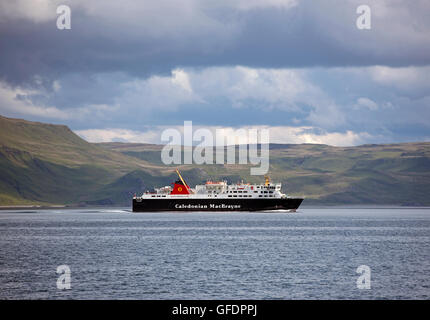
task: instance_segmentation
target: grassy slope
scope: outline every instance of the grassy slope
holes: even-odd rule
[[[357,147],[334,147],[323,145],[304,144],[300,145],[270,145],[270,173],[273,178],[284,183],[285,190],[292,195],[305,196],[307,204],[393,204],[416,205],[430,205],[430,143],[406,143],[386,145],[365,145]],[[232,182],[242,179],[251,182],[261,181],[261,177],[249,176],[249,166],[241,165],[212,165],[210,166],[183,166],[183,170],[193,168],[199,168],[201,173],[196,176],[202,180],[209,178],[217,179],[224,178]],[[127,155],[159,164],[161,146],[115,143],[102,145],[106,148],[117,150]],[[184,173],[187,178],[191,176]]]
[[[129,144],[117,143],[91,144],[78,137],[68,127],[0,117],[0,205],[41,204],[128,204],[133,193],[159,186],[167,185],[175,179],[174,166],[164,166],[160,160],[161,146],[146,144]],[[323,145],[270,145],[270,174],[274,180],[283,182],[285,191],[292,195],[305,196],[307,204],[393,204],[430,205],[430,143],[409,143],[405,144],[376,145],[342,148]],[[250,176],[250,165],[184,165],[179,166],[190,185],[210,179],[225,179],[232,183],[243,179],[249,182],[262,182],[261,177]]]
[[[19,150],[28,152],[38,158],[58,164],[73,167],[90,164],[111,169],[117,174],[124,174],[137,167],[146,165],[141,161],[137,161],[136,158],[129,158],[117,152],[114,152],[87,142],[72,132],[67,126],[57,125],[26,121],[27,120],[5,118],[0,116],[0,146],[5,146]]]
[[[77,203],[94,200],[93,195],[107,185],[115,181],[124,175],[134,170],[153,171],[152,165],[144,161],[88,143],[72,132],[68,127],[27,121],[18,119],[11,119],[0,116],[0,205],[35,204],[64,204]]]

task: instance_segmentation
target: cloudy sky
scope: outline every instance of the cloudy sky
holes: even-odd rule
[[[18,0],[0,2],[0,115],[67,125],[89,141],[159,142],[161,129],[179,127],[187,120],[200,127],[215,128],[270,128],[271,142],[298,143],[306,142],[345,145],[415,141],[430,141],[430,2],[426,0],[263,0],[188,0],[176,1],[154,0],[137,1],[125,0]],[[371,7],[371,30],[361,30],[356,27],[357,7],[363,3]],[[57,29],[57,6],[67,4],[71,10],[71,30]]]

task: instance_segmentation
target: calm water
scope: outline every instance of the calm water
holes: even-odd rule
[[[64,299],[300,299],[430,299],[430,209],[402,209],[398,208],[374,209],[336,209],[302,209],[296,213],[130,213],[127,209],[93,210],[0,211],[0,299]],[[71,290],[58,291],[56,267],[65,264],[71,268]],[[358,265],[364,265],[371,267],[371,290],[359,290],[356,285]]]

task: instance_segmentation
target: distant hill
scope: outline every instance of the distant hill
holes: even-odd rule
[[[89,143],[82,139],[65,126],[34,122],[18,119],[12,119],[0,116],[0,205],[43,204],[53,204],[118,203],[118,200],[106,200],[117,197],[117,193],[128,191],[128,200],[136,190],[126,189],[126,185],[110,194],[102,194],[103,190],[120,179],[135,171],[144,176],[150,172],[158,176],[172,172],[160,172],[160,169],[145,161]]]
[[[160,159],[161,146],[152,144],[112,143],[91,144],[85,141],[71,131],[69,127],[0,117],[0,205],[55,204],[80,205],[130,205],[130,198],[135,193],[158,186],[168,185],[175,179],[174,166],[165,166]],[[322,204],[326,205],[349,204],[430,205],[430,143],[405,143],[385,145],[366,145],[355,147],[338,147],[310,144],[292,145],[270,144],[270,174],[273,180],[283,182],[286,193],[306,197],[304,204]],[[181,169],[190,186],[208,179],[225,179],[231,182],[243,180],[250,182],[262,182],[262,177],[250,176],[250,165],[181,165]]]
[[[354,147],[337,147],[314,144],[270,144],[270,174],[274,180],[282,182],[284,191],[292,195],[306,197],[304,204],[326,205],[353,204],[382,205],[386,204],[395,205],[430,206],[430,143],[411,143],[376,145],[365,145]],[[262,178],[257,176],[250,176],[249,165],[211,165],[201,166],[193,165],[182,167],[200,169],[198,178],[225,179],[233,183],[242,179],[249,182],[262,182]],[[161,146],[142,144],[112,143],[98,144],[108,150],[115,150],[125,155],[146,161],[158,165],[162,165],[160,158]]]

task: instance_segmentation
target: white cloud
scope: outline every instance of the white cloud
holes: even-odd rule
[[[377,66],[373,67],[366,68],[370,74],[373,81],[383,85],[392,86],[402,90],[425,88],[430,89],[430,66],[416,67],[406,67],[396,68],[384,66]]]
[[[90,142],[121,142],[144,143],[154,143],[155,141],[159,141],[158,131],[150,131],[144,132],[125,129],[119,129],[116,128],[112,129],[99,129],[77,130],[74,132],[86,140]]]
[[[193,132],[199,129],[206,129],[212,132],[213,137],[219,137],[223,135],[226,137],[236,136],[239,130],[244,130],[255,129],[259,130],[268,129],[270,133],[270,143],[289,144],[311,143],[320,144],[325,144],[335,146],[351,146],[365,143],[373,137],[365,132],[356,133],[351,131],[341,132],[327,132],[317,128],[311,127],[268,126],[249,126],[233,127],[211,126],[193,126]],[[143,131],[138,131],[114,128],[112,129],[94,129],[80,130],[74,131],[80,136],[90,142],[115,142],[146,143],[161,144],[161,134],[163,130],[173,128],[183,133],[183,126],[177,126],[169,127],[163,126],[150,127]],[[244,136],[243,143],[257,143],[257,141],[251,140],[248,136]],[[199,144],[199,141],[194,142]],[[216,140],[213,144],[216,145]]]
[[[146,114],[160,110],[167,111],[176,111],[180,108],[184,108],[197,105],[202,108],[213,108],[213,101],[220,100],[227,101],[226,107],[256,109],[262,112],[291,111],[302,115],[302,119],[306,119],[315,125],[327,128],[333,128],[345,123],[344,111],[335,101],[322,90],[308,79],[309,71],[288,69],[266,69],[237,66],[235,67],[213,67],[201,69],[173,69],[171,76],[153,76],[147,79],[138,79],[120,84],[124,89],[122,95],[116,98],[117,104],[124,106],[128,110],[134,110]]]
[[[310,121],[316,125],[322,125],[328,128],[338,126],[346,121],[342,110],[333,99],[308,79],[309,70],[285,69],[274,69],[252,68],[240,66],[234,67],[214,67],[196,71],[190,70],[188,73],[195,92],[204,100],[210,100],[211,98],[222,97],[229,100],[231,105],[238,108],[250,107],[259,109],[263,112],[275,112],[279,110],[302,113]],[[307,107],[311,111],[304,111]]]
[[[266,8],[268,7],[283,8],[287,9],[293,7],[297,5],[297,0],[226,0],[228,1],[220,2],[227,5],[231,5],[233,7],[238,8],[242,10],[249,10],[257,8]]]
[[[355,106],[356,109],[366,108],[372,111],[374,111],[378,109],[378,104],[376,103],[372,100],[368,98],[362,97],[358,99],[357,98],[357,102]]]
[[[224,88],[228,96],[234,104],[246,103],[246,100],[252,99],[258,101],[264,101],[264,105],[261,106],[262,109],[297,109],[297,103],[301,102],[310,103],[309,96],[316,94],[317,89],[311,84],[304,79],[304,73],[298,70],[282,69],[256,69],[244,67],[237,67],[233,69],[224,69],[224,71],[231,74],[230,76],[233,80],[230,87]]]
[[[153,76],[147,79],[137,79],[121,84],[124,89],[123,95],[117,98],[119,104],[143,113],[156,110],[168,110],[172,111],[178,109],[182,104],[197,102],[202,102],[200,97],[194,93],[189,80],[189,75],[183,70],[177,69],[172,71],[171,77]]]
[[[252,113],[252,124],[271,125],[273,142],[286,143],[325,143],[335,145],[354,145],[371,141],[394,141],[397,128],[408,126],[423,132],[428,125],[430,93],[421,82],[428,74],[425,69],[372,67],[362,68],[312,69],[268,69],[237,66],[233,67],[215,67],[199,69],[188,68],[172,70],[171,75],[129,80],[127,76],[106,74],[108,81],[99,81],[96,87],[81,85],[81,81],[64,81],[60,79],[52,84],[52,92],[0,86],[0,112],[8,116],[23,115],[30,117],[63,120],[73,127],[99,128],[101,130],[81,132],[89,139],[96,141],[111,141],[115,139],[123,141],[160,143],[160,128],[143,128],[139,125],[174,123],[184,120],[194,120],[197,124],[214,123],[213,119],[204,118],[206,110],[217,108],[222,115],[228,118],[230,113],[238,115],[237,119],[228,119],[228,123],[234,126],[244,126],[248,121],[241,119],[241,111],[246,119]],[[67,87],[79,82],[78,90],[82,90],[83,103],[60,108],[42,98],[51,94],[63,98],[56,101],[73,100],[74,90]],[[423,95],[414,96],[398,94],[399,90],[412,92],[421,84]],[[103,101],[101,92],[112,93],[108,101]],[[321,80],[329,84],[327,91],[320,87]],[[141,131],[124,131],[128,125]],[[285,119],[275,118],[278,111]],[[103,130],[101,126],[115,129]],[[279,130],[272,124],[279,124]],[[195,115],[190,110],[198,110]],[[159,114],[169,118],[164,120]],[[231,108],[243,108],[238,111]],[[188,119],[184,119],[183,112]]]
[[[183,88],[185,90],[191,93],[192,91],[188,75],[184,70],[178,69],[176,69],[172,71],[172,83],[176,84]]]
[[[236,67],[214,67],[202,69],[174,69],[171,76],[153,76],[147,79],[137,79],[122,84],[125,90],[123,95],[117,98],[122,105],[135,104],[138,100],[143,108],[155,110],[176,110],[179,106],[194,103],[201,103],[205,104],[212,99],[217,98],[228,99],[233,107],[238,107],[254,105],[264,111],[269,111],[275,109],[300,111],[299,103],[306,103],[318,109],[319,101],[328,99],[320,90],[305,79],[304,72],[296,70],[282,69],[255,69],[238,66]]]
[[[334,128],[345,122],[344,112],[334,100],[308,79],[309,70],[273,69],[252,68],[238,66],[234,67],[214,67],[202,69],[174,69],[170,76],[155,76],[145,79],[136,78],[128,81],[122,78],[118,84],[117,96],[111,99],[110,104],[94,103],[59,109],[44,116],[61,119],[88,119],[91,115],[99,119],[114,120],[116,116],[122,116],[127,113],[144,116],[162,111],[168,111],[175,112],[182,108],[197,106],[201,108],[213,108],[214,101],[221,100],[226,102],[226,108],[250,108],[263,113],[260,121],[264,122],[264,114],[268,112],[287,111],[295,112],[296,124],[300,124],[299,119],[308,121],[317,127]],[[33,101],[49,101],[50,96],[61,98],[68,82],[57,80],[52,85],[52,92],[29,92],[20,95],[26,98],[25,104],[15,108],[17,112],[26,113]],[[91,88],[85,87],[82,94],[91,98]],[[102,88],[96,87],[96,96]],[[4,103],[10,108],[12,104]]]
[[[0,22],[4,19],[16,18],[20,18],[27,19],[36,23],[43,22],[56,19],[56,10],[57,6],[61,4],[61,1],[49,0],[16,0],[12,1],[0,1]]]
[[[234,67],[216,67],[206,68],[202,70],[190,70],[189,72],[191,81],[197,92],[206,97],[217,96],[222,92],[222,95],[230,100],[235,105],[239,106],[249,100],[264,101],[263,109],[270,108],[296,109],[295,102],[308,99],[309,95],[315,95],[317,90],[312,84],[306,81],[304,71],[288,69],[274,69],[252,68],[240,66]]]
[[[42,89],[30,89],[17,87],[13,89],[0,81],[0,112],[12,116],[30,116],[47,119],[68,120],[86,120],[90,117],[96,117],[100,119],[105,119],[110,118],[110,115],[118,111],[120,105],[92,104],[77,108],[60,109],[54,106],[48,105],[41,103],[34,103],[32,97],[37,96],[41,96],[45,97],[50,94]],[[53,90],[58,91],[61,87],[59,83],[56,80],[53,84]]]
[[[41,92],[34,89],[12,88],[8,87],[5,83],[0,82],[0,111],[10,114],[17,114],[47,118],[54,119],[60,119],[64,120],[69,118],[69,114],[55,107],[51,106],[38,105],[33,103],[27,96],[38,94]]]
[[[323,131],[318,134],[311,132],[315,129],[311,127],[270,127],[271,137],[271,143],[304,143],[325,144],[335,146],[351,146],[363,144],[372,138],[370,134],[363,132],[357,133],[350,130],[343,132],[327,132]]]

